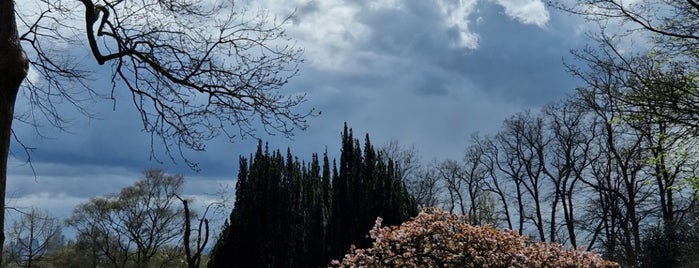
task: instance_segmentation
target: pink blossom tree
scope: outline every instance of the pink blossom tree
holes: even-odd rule
[[[470,226],[466,217],[456,215],[434,208],[421,210],[417,217],[398,226],[388,227],[381,227],[382,218],[378,218],[374,227],[370,232],[370,237],[374,240],[372,248],[358,249],[353,246],[341,261],[334,260],[330,267],[528,267],[618,267],[617,263],[603,260],[599,254],[571,249],[567,250],[558,244],[548,244],[534,241],[511,230],[500,231],[490,226]]]

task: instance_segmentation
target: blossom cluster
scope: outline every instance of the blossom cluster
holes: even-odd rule
[[[370,232],[370,237],[374,240],[371,248],[359,249],[352,246],[342,261],[334,260],[330,267],[492,267],[602,267],[606,268],[619,267],[616,263],[602,259],[598,254],[570,249],[566,250],[560,245],[532,241],[528,238],[510,230],[499,231],[491,226],[470,226],[465,216],[456,215],[434,208],[424,209],[414,218],[399,226],[389,227],[381,227],[381,218],[376,219],[376,224]]]

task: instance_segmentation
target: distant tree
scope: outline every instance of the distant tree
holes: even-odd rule
[[[111,194],[106,197],[95,198],[75,208],[72,216],[66,220],[67,225],[76,229],[78,237],[83,241],[87,243],[86,247],[94,258],[93,263],[104,262],[103,257],[113,267],[149,267],[151,259],[158,254],[160,250],[178,242],[182,237],[184,217],[183,209],[177,205],[176,195],[181,193],[184,179],[181,175],[168,175],[159,170],[146,170],[143,178],[132,185],[123,189],[117,194]],[[185,254],[170,254],[170,258],[178,258]]]
[[[440,180],[445,187],[448,198],[443,205],[449,212],[464,215],[467,213],[467,206],[469,206],[467,196],[465,196],[465,177],[463,168],[456,160],[445,160],[436,166],[436,172]]]
[[[58,220],[45,211],[33,208],[28,212],[22,214],[20,218],[13,223],[8,231],[8,237],[10,241],[9,247],[11,259],[20,267],[44,267],[45,256],[49,254],[52,249],[59,248],[61,236],[60,227]]]
[[[381,146],[379,150],[382,155],[389,159],[393,159],[398,168],[401,178],[410,194],[414,197],[419,207],[432,207],[437,206],[440,201],[441,187],[434,169],[426,165],[422,164],[418,150],[414,145],[408,146],[402,145],[398,140],[392,140]]]
[[[37,0],[33,1],[1,1],[0,11],[0,206],[3,210],[8,155],[14,115],[24,122],[31,122],[42,114],[54,125],[61,127],[65,124],[64,110],[57,107],[59,103],[72,103],[81,112],[87,112],[81,101],[93,98],[113,98],[115,90],[123,88],[131,96],[143,122],[144,129],[152,135],[154,141],[162,140],[169,155],[175,155],[184,148],[204,150],[206,141],[220,135],[230,138],[251,134],[256,126],[290,135],[297,128],[306,128],[306,120],[313,112],[297,112],[293,110],[306,99],[300,95],[285,97],[277,91],[297,73],[302,51],[291,45],[282,28],[289,17],[276,20],[264,12],[252,13],[236,9],[230,1],[212,3],[188,0],[123,2],[118,0],[99,1],[85,0],[78,1]],[[99,65],[111,63],[111,87],[102,88],[87,84],[93,68],[83,68],[82,57],[67,49],[58,51],[56,43],[81,50],[76,53],[91,55]],[[22,87],[33,111],[24,117],[14,111],[16,98]],[[30,67],[40,78],[35,81],[25,80]],[[4,219],[0,213],[0,243],[4,242]],[[185,159],[193,167],[196,162]]]
[[[418,207],[436,207],[442,203],[442,194],[444,189],[440,182],[439,176],[437,174],[435,169],[432,166],[428,165],[418,171],[415,176],[405,181],[406,187],[411,195],[414,197]]]
[[[498,145],[496,139],[492,137],[472,135],[472,143],[467,150],[472,150],[477,151],[480,155],[479,162],[485,173],[485,178],[483,189],[486,193],[492,194],[493,201],[497,204],[496,214],[494,215],[495,219],[495,223],[503,222],[507,228],[513,230],[513,219],[510,206],[512,203],[509,198],[511,194],[511,184],[506,176],[501,176],[503,168],[504,163],[500,161],[501,154],[501,149]],[[517,174],[515,172],[511,174]]]
[[[83,254],[87,252],[80,249],[78,243],[74,240],[69,240],[45,256],[47,260],[42,267],[53,267],[72,268],[95,267],[107,267],[106,263],[100,264],[93,263],[93,258],[88,254]]]
[[[357,248],[352,246],[349,253],[340,261],[334,260],[330,266],[335,267],[483,267],[612,267],[619,267],[616,263],[604,260],[598,255],[593,253],[573,250],[565,250],[558,244],[549,245],[539,242],[534,242],[512,231],[499,231],[489,226],[470,226],[465,216],[459,216],[436,209],[424,209],[415,218],[398,226],[390,227],[381,227],[382,219],[378,218],[374,227],[369,233],[374,242],[372,246],[367,248]]]
[[[398,168],[399,173],[401,176],[403,181],[409,181],[416,176],[422,166],[420,156],[418,150],[414,145],[408,146],[402,145],[398,140],[391,140],[379,148],[379,153],[385,157],[394,160],[395,164]]]
[[[543,117],[530,111],[525,111],[514,115],[504,121],[503,127],[496,137],[501,152],[499,170],[505,175],[505,179],[511,180],[515,187],[515,191],[518,217],[518,232],[523,233],[529,231],[536,233],[542,242],[547,240],[544,214],[545,202],[544,198],[549,194],[544,172],[545,168],[545,146],[549,143],[548,138],[545,134]],[[534,230],[525,230],[525,225],[531,226]]]

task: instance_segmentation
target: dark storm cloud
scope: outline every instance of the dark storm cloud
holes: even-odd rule
[[[308,98],[299,111],[317,107],[323,114],[310,119],[308,130],[296,132],[292,139],[259,131],[257,137],[269,142],[271,148],[284,150],[288,147],[301,159],[310,159],[311,153],[327,151],[332,158],[339,155],[340,130],[347,121],[359,138],[369,132],[373,143],[379,145],[393,139],[407,145],[415,144],[425,160],[449,158],[460,159],[470,134],[477,132],[487,134],[498,130],[504,118],[525,108],[532,108],[559,98],[572,90],[575,83],[562,67],[562,60],[580,38],[573,33],[571,22],[554,13],[546,26],[522,24],[525,20],[508,17],[504,8],[491,1],[481,1],[457,13],[447,14],[443,4],[454,5],[470,1],[334,1],[259,1],[282,16],[296,11],[288,27],[289,36],[305,49],[306,62],[299,73],[280,93],[306,93]],[[10,167],[10,191],[14,189],[26,196],[36,195],[36,200],[49,200],[62,194],[80,199],[115,191],[139,177],[143,169],[153,167],[184,174],[192,184],[188,191],[211,191],[216,180],[230,182],[237,174],[238,155],[247,156],[254,152],[257,142],[254,138],[238,139],[232,144],[225,138],[208,142],[206,152],[184,152],[187,157],[200,163],[200,174],[188,169],[175,150],[175,163],[169,159],[160,143],[156,140],[155,155],[161,162],[150,158],[150,135],[145,133],[127,94],[118,97],[117,110],[112,112],[112,103],[108,101],[95,105],[102,120],[88,120],[76,115],[68,133],[43,133],[50,138],[37,138],[31,127],[18,125],[15,130],[29,146],[38,148],[31,154],[39,173],[36,179],[24,167]],[[21,147],[13,146],[18,158],[22,159]],[[374,6],[393,2],[399,6]]]
[[[330,54],[338,58],[347,57],[343,67],[329,69],[317,64],[308,65],[292,84],[309,88],[310,103],[323,110],[323,116],[312,121],[324,129],[340,129],[340,123],[346,121],[360,129],[365,129],[379,140],[398,139],[408,144],[415,143],[427,157],[460,157],[461,149],[472,132],[491,132],[500,126],[502,119],[521,109],[549,102],[567,91],[569,77],[561,68],[561,57],[570,49],[547,29],[531,25],[525,25],[505,15],[502,7],[490,2],[481,2],[472,13],[456,15],[467,22],[468,29],[450,24],[445,19],[444,11],[432,1],[402,1],[400,8],[370,8],[371,2],[353,2],[360,11],[353,16],[354,21],[343,21],[346,30],[357,29],[351,25],[358,24],[368,29],[369,35],[350,43],[351,47],[334,51]],[[462,30],[478,38],[477,49],[456,46],[462,37]]]

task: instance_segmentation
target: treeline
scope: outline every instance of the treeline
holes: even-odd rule
[[[236,198],[234,208],[210,256],[209,267],[321,267],[329,264],[332,259],[341,259],[353,244],[359,247],[369,246],[367,235],[377,217],[382,217],[385,225],[397,225],[417,214],[417,204],[403,184],[400,170],[396,162],[375,149],[367,135],[362,146],[346,125],[342,134],[342,146],[339,164],[335,159],[331,165],[326,151],[321,158],[315,153],[309,163],[301,161],[287,150],[285,157],[279,150],[271,152],[260,141],[256,153],[248,159],[241,156],[239,173],[236,185]]]
[[[62,224],[47,212],[35,209],[23,214],[10,228],[8,243],[5,247],[3,267],[204,267],[207,263],[211,267],[325,267],[334,259],[341,259],[350,249],[350,245],[367,248],[371,244],[367,236],[377,217],[382,217],[385,225],[397,225],[417,214],[417,204],[404,185],[400,165],[374,148],[367,135],[362,145],[345,124],[339,161],[329,159],[327,152],[321,156],[314,154],[309,162],[301,161],[288,150],[284,156],[279,150],[272,151],[260,141],[256,152],[248,158],[241,157],[236,187],[234,208],[217,240],[211,239],[208,209],[222,202],[209,204],[203,212],[190,209],[191,200],[182,195],[184,176],[167,174],[160,170],[145,170],[143,178],[117,192],[94,198],[75,207],[72,215]],[[61,235],[61,225],[76,230],[75,238],[67,239]]]
[[[651,96],[661,90],[687,89],[692,76],[673,64],[665,66],[647,57],[629,58],[627,64],[634,64],[633,68],[609,69],[619,63],[616,59],[603,57],[598,51],[587,51],[579,55],[589,63],[585,72],[575,71],[588,84],[566,99],[535,111],[520,112],[505,120],[500,130],[491,135],[474,135],[461,161],[449,160],[437,162],[410,178],[408,184],[421,205],[442,207],[455,213],[469,215],[474,224],[490,222],[546,242],[558,242],[578,249],[599,251],[606,258],[619,262],[624,267],[694,267],[699,265],[699,257],[694,250],[699,244],[697,197],[697,164],[699,159],[695,129],[672,119],[678,113],[644,96]]]
[[[94,198],[75,207],[72,215],[64,221],[64,225],[75,230],[75,238],[68,239],[61,234],[61,223],[48,212],[35,209],[21,214],[18,220],[14,221],[8,233],[9,244],[5,246],[3,267],[112,267],[116,268],[135,267],[185,267],[194,268],[205,262],[206,256],[202,255],[208,233],[208,224],[206,211],[200,214],[190,211],[188,204],[192,201],[181,197],[184,176],[167,174],[160,170],[151,169],[144,172],[144,177],[118,192]]]

